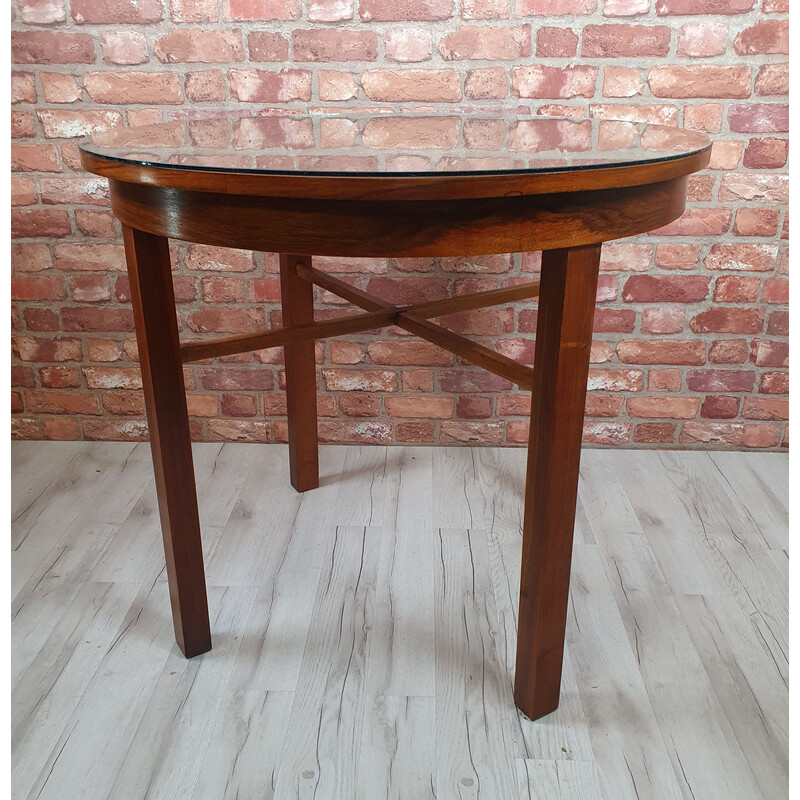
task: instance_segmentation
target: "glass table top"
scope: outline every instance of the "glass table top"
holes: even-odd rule
[[[121,163],[192,170],[272,174],[385,175],[544,173],[630,166],[681,159],[709,148],[711,143],[704,134],[671,127],[627,121],[539,117],[522,114],[517,111],[401,114],[366,110],[342,113],[264,113],[251,117],[247,111],[209,112],[177,112],[175,121],[156,125],[104,130],[79,145],[85,153]]]

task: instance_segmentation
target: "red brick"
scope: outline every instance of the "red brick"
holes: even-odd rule
[[[249,272],[255,270],[255,264],[253,253],[249,251],[198,244],[190,244],[187,250],[186,265],[189,270],[229,272]]]
[[[449,394],[480,393],[505,391],[512,387],[511,383],[499,377],[487,372],[470,369],[459,369],[457,370],[443,370],[439,372],[439,382],[441,390]]]
[[[697,315],[690,320],[690,327],[693,332],[700,333],[759,333],[763,330],[764,312],[759,309],[745,309],[720,307],[710,309]]]
[[[789,398],[773,398],[745,397],[743,401],[742,416],[746,419],[771,420],[789,420]]]
[[[83,137],[114,128],[122,125],[122,116],[118,111],[106,110],[93,110],[79,111],[56,109],[40,109],[36,112],[41,122],[46,138],[76,138]]]
[[[715,140],[712,145],[711,159],[708,168],[718,170],[733,170],[738,167],[744,147],[744,143],[740,141],[725,141]],[[708,178],[712,184],[714,179],[710,176],[691,176],[695,177]],[[708,197],[703,199],[711,200],[710,193]]]
[[[359,89],[351,73],[326,70],[319,70],[317,74],[318,79],[320,99],[328,101],[349,100],[357,97]]]
[[[350,370],[338,369],[323,369],[322,374],[327,391],[358,391],[381,392],[396,392],[398,387],[396,373],[389,370]]]
[[[745,447],[773,447],[777,446],[780,440],[780,436],[781,428],[776,425],[752,424],[743,426],[741,442]],[[788,447],[788,439],[784,444]],[[788,425],[787,427],[787,437],[788,435]]]
[[[697,266],[700,252],[700,246],[687,244],[659,244],[656,248],[655,263],[659,268],[664,269],[694,270]]]
[[[218,22],[217,4],[216,0],[170,0],[171,18],[173,22]]]
[[[454,147],[458,141],[460,124],[457,117],[432,117],[405,119],[399,118],[372,118],[367,121],[362,136],[364,146],[379,149],[393,149],[399,145],[408,150],[447,149]]]
[[[619,359],[622,363],[644,364],[679,364],[696,365],[703,364],[705,360],[705,347],[703,341],[680,341],[672,340],[666,341],[624,340],[617,344],[616,352]]]
[[[603,96],[616,98],[625,97],[631,97],[642,94],[644,86],[644,81],[639,70],[635,68],[619,67],[607,65],[604,69],[603,86]]]
[[[112,441],[147,441],[149,437],[146,420],[135,420],[91,419],[83,421],[83,428],[84,436],[87,440]]]
[[[440,428],[440,442],[457,442],[467,444],[478,443],[499,444],[502,440],[502,423],[487,422],[443,421]]]
[[[755,87],[755,94],[765,96],[788,95],[789,89],[789,74],[788,63],[771,63],[761,65],[756,76]]]
[[[95,59],[93,40],[90,35],[79,33],[68,33],[52,31],[12,31],[11,36],[12,62],[30,64],[34,63],[49,64],[74,64],[78,63],[93,64]]]
[[[262,62],[287,62],[289,58],[289,41],[282,34],[262,31],[255,31],[248,34],[247,41],[251,61]]]
[[[777,251],[777,245],[742,243],[732,244],[713,244],[704,261],[706,268],[710,270],[763,271],[770,271],[774,270]]]
[[[53,178],[41,177],[39,183],[43,204],[68,204],[109,205],[109,187],[106,179],[94,176],[76,178]]]
[[[373,394],[356,392],[351,392],[343,395],[339,398],[339,408],[342,413],[348,416],[376,417],[380,413],[381,396],[377,394]]]
[[[56,331],[60,329],[60,319],[58,314],[50,309],[30,307],[23,310],[24,317],[26,326],[29,331]],[[15,325],[15,329],[19,329],[19,325]],[[12,305],[12,314],[15,309]]]
[[[75,275],[71,280],[73,299],[78,302],[99,302],[111,299],[111,292],[108,279],[105,275],[89,274],[91,275]]]
[[[11,299],[32,301],[43,300],[59,300],[65,297],[64,279],[59,276],[11,276]]]
[[[64,307],[61,311],[64,331],[109,332],[134,331],[133,317],[131,310],[118,308],[84,307]]]
[[[788,106],[777,104],[748,104],[746,105],[734,105],[729,108],[727,117],[731,131],[747,133],[789,132],[789,119]]]
[[[434,423],[430,422],[403,422],[396,425],[396,439],[399,442],[414,443],[422,443],[433,442],[435,427]]]
[[[112,271],[123,272],[126,268],[124,249],[122,245],[112,244],[95,244],[59,243],[55,246],[55,267],[60,270],[101,271]]]
[[[262,331],[266,328],[266,323],[263,309],[206,307],[189,315],[187,323],[191,330],[197,332],[226,332],[233,333]]]
[[[771,278],[765,281],[764,288],[762,294],[762,302],[771,303],[789,303],[789,284],[787,280],[778,278]]]
[[[29,111],[11,111],[10,118],[11,116],[10,135],[12,139],[23,138],[32,138],[36,135],[35,126],[35,118],[33,112]]]
[[[380,276],[371,278],[367,286],[368,293],[373,294],[382,299],[394,304],[405,305],[446,298],[448,294],[446,278],[411,277],[393,278]]]
[[[63,414],[84,414],[95,415],[101,413],[98,395],[86,393],[65,393],[43,390],[29,390],[24,392],[26,407],[30,413]]]
[[[712,133],[718,133],[721,129],[722,109],[722,105],[718,103],[706,103],[695,106],[684,106],[684,128]]]
[[[789,54],[789,27],[788,20],[759,20],[755,25],[740,32],[735,38],[733,43],[735,52],[741,55],[772,54]]]
[[[27,336],[12,337],[12,351],[15,357],[28,362],[51,362],[80,361],[82,357],[80,340],[75,338],[63,337],[46,338]]]
[[[376,341],[369,344],[367,350],[370,357],[374,363],[382,365],[403,366],[411,365],[416,366],[450,366],[453,360],[450,354],[438,347],[427,342],[414,340],[412,341]]]
[[[141,417],[145,412],[143,395],[139,392],[125,391],[107,391],[102,394],[101,401],[104,409],[109,413],[116,416],[134,416]]]
[[[432,55],[432,46],[431,35],[428,31],[410,28],[387,30],[384,36],[384,42],[386,57],[388,61],[407,63],[429,60]]]
[[[612,120],[649,123],[676,127],[678,122],[678,108],[673,105],[627,105],[605,104],[593,104],[589,106],[590,117]]]
[[[71,12],[73,20],[78,24],[91,23],[103,23],[119,25],[123,24],[159,22],[163,17],[163,7],[160,0],[71,0]]]
[[[391,440],[391,425],[385,422],[371,421],[364,420],[359,422],[341,421],[321,421],[318,425],[318,434],[321,442],[355,442],[371,444],[388,444]]]
[[[225,276],[206,276],[201,279],[201,289],[203,298],[206,302],[215,303],[242,303],[244,300],[244,284],[242,278]]]
[[[132,30],[121,30],[117,31],[103,32],[100,37],[103,59],[106,64],[123,65],[135,65],[145,63],[148,59],[148,51],[147,40],[143,32]]]
[[[627,442],[630,437],[632,426],[631,424],[622,422],[586,422],[583,427],[583,435],[582,439],[584,442],[600,444],[621,444]]]
[[[359,0],[359,13],[362,20],[366,22],[399,21],[426,21],[447,20],[453,15],[454,7],[454,0]]]
[[[48,24],[65,20],[66,16],[63,3],[63,0],[19,0],[18,5],[22,21],[27,23],[40,24]]]
[[[735,303],[756,301],[760,284],[760,279],[756,277],[722,276],[715,280],[713,298],[717,302]]]
[[[595,332],[612,333],[616,332],[623,333],[629,333],[633,331],[635,324],[636,312],[629,309],[617,309],[597,308],[595,311],[593,328]]]
[[[629,416],[636,418],[695,419],[700,408],[700,399],[695,397],[629,397],[626,402],[626,406]]]
[[[453,102],[461,99],[461,90],[458,72],[450,70],[399,69],[395,70],[376,70],[364,72],[361,80],[362,89],[371,100],[390,102],[419,101],[442,102]],[[375,123],[387,121],[374,119],[367,124],[375,128]],[[399,123],[404,120],[392,120]]]
[[[159,60],[163,63],[227,63],[243,60],[241,30],[219,30],[175,29],[155,42],[154,51]]]
[[[589,391],[617,391],[631,392],[640,391],[643,387],[643,379],[641,371],[627,369],[589,369],[588,386]]]
[[[233,394],[229,393],[224,393],[221,398],[221,410],[224,415],[239,417],[251,417],[256,415],[256,405],[255,400],[252,396],[238,393]]]
[[[568,99],[576,97],[590,97],[594,96],[597,71],[596,67],[585,65],[578,66],[556,67],[535,65],[533,66],[515,66],[511,68],[512,82],[512,94],[521,98]]]
[[[771,237],[777,234],[780,220],[780,215],[777,210],[756,208],[742,208],[737,210],[734,222],[734,234],[745,236],[760,236]]]
[[[662,334],[682,333],[684,327],[685,313],[681,308],[649,308],[643,311],[641,327],[643,333]]]
[[[740,399],[738,397],[725,395],[709,395],[704,398],[700,411],[700,416],[709,419],[732,419],[738,416]]]
[[[731,173],[723,176],[720,186],[719,195],[720,201],[755,201],[764,201],[784,204],[788,203],[788,176],[784,175],[764,174],[735,174]]]
[[[387,397],[384,401],[387,413],[393,417],[414,418],[430,418],[447,419],[453,417],[454,402],[451,398],[423,396],[404,396],[400,397]]]
[[[78,369],[65,367],[57,367],[41,367],[38,371],[42,387],[59,389],[80,388],[80,373]]]
[[[289,69],[278,71],[271,71],[252,69],[233,69],[228,71],[231,93],[234,99],[245,102],[290,102],[296,100],[307,101],[311,99],[311,73],[305,70]],[[280,121],[276,120],[259,120],[260,124]]]
[[[378,37],[374,31],[358,31],[316,28],[311,30],[295,30],[292,34],[294,61],[299,62],[340,61],[373,61],[377,59]]]
[[[10,373],[10,381],[12,387],[35,387],[35,379],[33,370],[29,367],[15,366],[11,366]]]
[[[691,203],[700,202],[711,202],[715,181],[714,176],[709,174],[695,174],[689,176],[687,192],[687,201]],[[709,164],[709,168],[719,168],[713,162]],[[715,157],[712,152],[712,159]]]
[[[587,58],[652,57],[658,57],[667,55],[670,43],[670,29],[665,26],[623,25],[590,25],[583,26],[582,35],[581,57]]]
[[[679,219],[650,233],[658,235],[710,236],[716,236],[726,233],[730,226],[732,214],[730,209],[724,208],[689,208]]]
[[[682,375],[680,369],[652,369],[648,371],[647,389],[651,392],[679,392],[681,388]]]
[[[80,430],[78,421],[73,419],[53,417],[54,418],[42,418],[41,422],[43,438],[50,440],[72,441],[81,439]]]
[[[736,446],[742,442],[743,426],[738,424],[711,422],[684,422],[678,439],[681,444],[716,444]]]
[[[297,20],[301,14],[301,5],[300,0],[224,0],[223,7],[225,20],[243,21]]]
[[[766,14],[771,13],[789,13],[789,0],[762,0],[762,12]]]
[[[744,153],[743,166],[753,169],[768,169],[784,167],[788,158],[788,140],[767,137],[762,139],[750,138]]]
[[[657,97],[682,98],[747,98],[750,94],[751,69],[745,66],[703,65],[652,67],[649,73],[648,84],[653,95]]]
[[[727,23],[709,21],[698,23],[686,23],[679,28],[677,51],[679,55],[694,57],[707,57],[725,54],[728,31]]]
[[[674,302],[689,303],[702,301],[708,296],[709,284],[709,278],[702,276],[666,276],[636,275],[627,279],[622,294],[623,300],[627,302]]]
[[[597,9],[597,0],[520,0],[517,10],[520,15],[552,16],[569,15],[579,15],[590,14]]]
[[[442,38],[439,44],[440,53],[445,60],[457,60],[472,59],[508,61],[530,56],[530,25],[523,25],[518,27],[488,27],[464,26]]]
[[[122,351],[119,343],[113,340],[108,339],[88,338],[86,340],[87,353],[89,360],[100,362],[113,362],[122,359]]]
[[[536,58],[558,57],[573,58],[577,52],[578,34],[569,28],[553,27],[542,27],[537,31],[536,42]]]
[[[430,392],[434,390],[433,371],[425,369],[402,370],[402,387],[404,391],[417,391]]]
[[[269,391],[273,389],[274,381],[272,372],[267,369],[231,369],[217,368],[200,371],[199,378],[201,386],[206,390],[219,391]]]
[[[656,0],[656,13],[659,15],[724,14],[732,15],[745,13],[753,9],[756,0]]]
[[[688,370],[686,378],[687,387],[690,391],[703,392],[749,392],[753,389],[755,377],[754,372],[749,370]]]
[[[84,77],[84,86],[88,94],[95,102],[117,104],[122,96],[128,104],[154,103],[159,104],[181,104],[183,100],[180,78],[175,72],[145,72],[129,71],[120,73],[104,72],[87,72]]]
[[[741,364],[746,362],[748,355],[748,346],[746,340],[741,339],[739,340],[716,340],[711,343],[709,349],[709,363],[720,364]]]
[[[760,377],[759,390],[760,393],[773,394],[787,394],[789,390],[789,381],[787,372],[766,372]]]
[[[763,394],[788,394],[789,390],[789,372],[765,372],[761,377],[757,390]]]
[[[771,335],[780,336],[788,336],[789,332],[789,314],[785,311],[774,311],[769,315],[767,327],[767,333]]]
[[[664,444],[669,443],[673,443],[676,429],[676,425],[672,423],[642,423],[634,426],[633,435],[633,441],[639,443]]]
[[[507,78],[505,69],[501,67],[468,70],[466,74],[464,90],[466,96],[471,99],[501,99],[506,97],[508,93]]]
[[[751,358],[758,367],[788,367],[789,351],[789,346],[788,342],[784,342],[768,340],[753,340],[751,350]]]
[[[12,71],[11,76],[11,104],[24,103],[35,103],[37,98],[34,74],[18,71]]]
[[[463,419],[485,419],[492,417],[492,401],[490,397],[472,396],[458,397],[456,408],[456,416]]]
[[[42,83],[43,94],[45,101],[53,103],[70,103],[75,102],[81,99],[82,93],[81,89],[77,82],[73,76],[57,73],[43,73],[40,73],[40,79]]]
[[[61,167],[56,148],[52,145],[46,144],[12,144],[11,149],[11,170],[18,171],[61,172]]]
[[[11,185],[11,206],[23,206],[36,204],[38,200],[34,181],[30,178],[19,176],[12,176],[10,181]]]
[[[39,272],[48,269],[52,267],[52,260],[48,244],[28,242],[30,243],[20,243],[12,245],[11,254],[11,262],[13,270],[17,272]]]
[[[11,214],[11,238],[44,237],[51,237],[58,238],[70,235],[72,231],[67,211],[52,209],[12,209]]]
[[[142,385],[141,374],[139,368],[121,368],[88,366],[83,368],[83,372],[86,377],[87,387],[95,389],[141,389]]]

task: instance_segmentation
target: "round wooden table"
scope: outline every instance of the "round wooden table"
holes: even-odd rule
[[[211,637],[182,364],[267,347],[284,346],[291,483],[300,492],[319,485],[314,340],[396,325],[532,391],[514,696],[517,707],[534,720],[556,709],[559,699],[582,430],[601,243],[652,230],[677,219],[684,211],[688,176],[708,164],[711,144],[703,134],[632,122],[532,117],[515,112],[399,115],[366,111],[340,114],[191,114],[173,123],[105,132],[80,146],[84,168],[109,179],[112,210],[122,224],[153,457],[176,639],[187,658],[211,649]],[[182,342],[179,338],[167,239],[280,253],[283,328],[258,333]],[[541,280],[444,300],[399,306],[378,299],[312,266],[313,255],[354,257],[469,256],[542,250]],[[539,297],[534,366],[533,370],[430,321],[446,314]],[[313,288],[316,284],[362,308],[365,312],[314,322]]]

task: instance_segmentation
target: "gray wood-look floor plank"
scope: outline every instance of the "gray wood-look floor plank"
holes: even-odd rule
[[[788,793],[788,571],[787,458],[784,454],[585,451],[582,464],[561,703],[557,711],[534,723],[515,710],[512,699],[525,469],[525,451],[491,448],[323,447],[320,489],[299,495],[289,486],[286,447],[227,443],[193,446],[215,649],[188,662],[174,645],[154,488],[147,444],[27,443],[14,444],[12,655],[12,797],[16,800],[127,800],[133,798],[222,800],[525,798],[572,800],[776,798]]]

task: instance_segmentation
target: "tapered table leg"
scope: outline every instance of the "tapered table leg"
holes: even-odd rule
[[[167,239],[123,226],[123,232],[150,437],[176,640],[185,657],[192,657],[211,649],[211,641],[201,539],[185,392]]]
[[[582,433],[601,245],[583,247],[543,252],[536,344],[525,500],[517,654],[514,696],[517,705],[530,719],[537,719],[558,707],[569,590],[570,572]]]
[[[319,486],[315,344],[312,340],[284,346],[290,469],[290,480],[296,490],[302,492]],[[282,325],[288,327],[313,323],[313,284],[298,277],[296,268],[299,263],[311,268],[311,256],[280,254],[280,265],[282,308]]]

